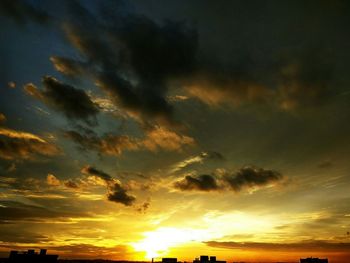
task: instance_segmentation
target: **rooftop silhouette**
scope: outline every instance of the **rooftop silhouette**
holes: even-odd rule
[[[226,263],[226,261],[218,261],[216,258],[216,256],[210,256],[210,257],[206,255],[201,255],[200,258],[195,258],[197,259],[193,260],[193,263]]]
[[[300,259],[300,263],[328,263],[328,259],[326,258],[327,259],[312,258],[312,257],[310,258]]]
[[[10,253],[8,262],[11,263],[56,263],[58,258],[58,255],[50,255],[46,254],[47,250],[45,249],[41,249],[39,253],[34,250],[28,249],[30,250],[22,252],[16,251],[11,251]]]

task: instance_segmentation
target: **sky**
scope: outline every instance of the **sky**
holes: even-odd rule
[[[6,257],[11,249],[45,248],[63,258],[146,260],[174,257],[188,262],[201,255],[215,255],[220,259],[230,261],[298,261],[300,257],[327,257],[333,262],[346,262],[350,255],[350,87],[349,63],[350,59],[350,6],[348,1],[225,1],[173,0],[87,1],[2,0],[0,4],[0,242],[0,256]]]

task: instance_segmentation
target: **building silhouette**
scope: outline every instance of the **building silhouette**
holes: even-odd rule
[[[11,251],[10,253],[8,262],[11,263],[57,263],[58,255],[50,255],[46,254],[47,250],[45,249],[41,249],[39,253],[35,252],[35,250],[28,249],[30,250],[23,252],[15,251]]]
[[[177,263],[177,258],[162,258],[162,263]]]
[[[201,255],[200,258],[195,258],[197,259],[193,260],[193,263],[226,263],[226,261],[220,261],[216,260],[216,256],[210,256],[210,257],[206,255]]]
[[[328,263],[328,259],[326,258],[327,259],[312,258],[312,257],[310,258],[300,259],[300,263]]]

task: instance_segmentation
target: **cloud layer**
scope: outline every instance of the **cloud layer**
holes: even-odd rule
[[[180,152],[183,148],[195,145],[194,139],[188,136],[179,134],[175,132],[159,126],[155,126],[147,129],[143,138],[136,138],[125,135],[106,134],[102,136],[99,136],[90,130],[80,132],[72,130],[65,132],[65,137],[75,142],[83,150],[92,150],[98,152],[99,154],[117,156],[121,155],[123,151],[147,150],[155,152],[159,150],[172,151],[176,151]]]

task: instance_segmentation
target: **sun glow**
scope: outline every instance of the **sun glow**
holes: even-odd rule
[[[173,250],[188,245],[188,243],[202,243],[203,241],[220,240],[225,240],[225,237],[232,235],[240,235],[251,236],[258,237],[266,239],[270,237],[263,235],[267,231],[273,231],[273,226],[278,225],[279,221],[278,218],[244,213],[235,210],[234,212],[226,214],[218,212],[211,212],[204,214],[200,219],[196,218],[187,228],[177,227],[160,227],[156,230],[143,233],[144,238],[137,242],[130,244],[136,251],[145,253],[145,258],[149,259],[153,258],[169,256]]]
[[[171,247],[175,247],[179,245],[193,241],[204,241],[207,237],[205,231],[201,230],[171,228],[163,228],[163,227],[153,231],[144,233],[145,238],[137,243],[132,243],[132,245],[136,251],[145,252],[147,258],[155,258],[160,257],[166,255]]]

